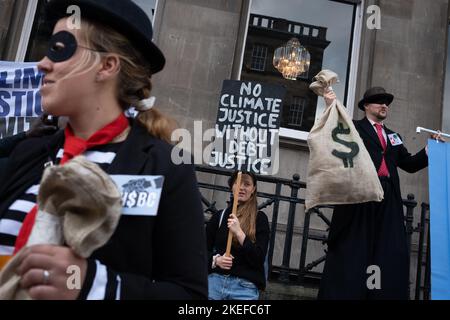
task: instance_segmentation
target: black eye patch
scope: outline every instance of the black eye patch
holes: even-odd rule
[[[52,36],[50,39],[47,53],[47,57],[54,62],[60,62],[65,61],[71,58],[75,53],[77,49],[78,45],[76,39],[74,35],[66,31],[60,31]]]
[[[382,104],[386,104],[388,107],[390,103],[391,102],[387,99],[379,99],[381,100],[376,100],[374,103],[382,105]]]

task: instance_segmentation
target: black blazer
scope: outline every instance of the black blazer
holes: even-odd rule
[[[0,139],[0,185],[4,184],[3,183],[3,176],[7,167],[8,157],[17,144],[22,141],[26,138],[26,134],[25,132],[21,132],[21,133],[12,136],[6,137]]]
[[[10,156],[9,155],[19,142],[23,141],[26,137],[26,133],[25,132],[21,132],[21,133],[11,136],[0,139],[0,158],[6,157]]]
[[[79,298],[85,298],[91,288],[95,273],[95,258],[108,268],[108,281],[106,289],[106,298],[114,299],[117,287],[116,278],[119,274],[121,281],[121,299],[186,299],[207,297],[207,254],[203,212],[193,165],[174,165],[171,159],[172,146],[165,142],[149,135],[144,127],[131,120],[132,128],[128,137],[121,147],[108,170],[108,174],[151,175],[163,175],[165,179],[157,216],[137,216],[123,215],[114,234],[107,244],[93,253],[92,257],[88,259],[88,272]],[[11,155],[6,183],[0,187],[0,218],[13,201],[19,197],[30,185],[40,180],[46,161],[54,160],[57,150],[63,145],[64,133],[60,131],[54,135],[38,138],[30,138],[18,145]]]
[[[415,155],[411,155],[403,144],[392,146],[388,138],[387,141],[387,146],[385,154],[385,160],[396,191],[397,195],[401,197],[399,178],[397,168],[399,167],[407,172],[412,173],[416,172],[428,166],[428,158],[426,154],[425,148],[420,151]],[[364,118],[360,120],[354,121],[355,126],[361,137],[366,147],[377,170],[380,166],[382,161],[383,151],[382,147],[375,129],[367,118]],[[387,136],[395,132],[383,126]]]

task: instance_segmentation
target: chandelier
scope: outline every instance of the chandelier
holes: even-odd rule
[[[302,46],[297,38],[292,38],[287,42],[285,46],[280,47],[275,50],[273,60],[273,64],[276,69],[283,75],[283,77],[289,80],[296,80],[298,76],[307,71],[308,71],[310,63],[310,55],[306,48]]]

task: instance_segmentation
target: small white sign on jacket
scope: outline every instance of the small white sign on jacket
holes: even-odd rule
[[[156,216],[157,214],[163,186],[164,178],[163,176],[140,175],[110,175],[113,180],[116,184],[120,191],[122,196],[122,214],[128,215],[151,216]]]

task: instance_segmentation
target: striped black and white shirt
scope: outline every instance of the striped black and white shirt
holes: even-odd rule
[[[16,240],[26,216],[37,203],[37,197],[39,190],[39,181],[36,181],[33,185],[29,187],[21,197],[12,203],[0,221],[0,255],[6,255],[10,256],[13,254]],[[83,153],[88,160],[99,165],[102,169],[106,171],[115,158],[116,154],[122,143],[114,143],[94,147]],[[107,281],[108,277],[107,272],[107,268],[98,261],[96,261],[96,273],[92,287],[87,298],[91,300],[95,300],[104,299],[105,295]],[[120,298],[120,279],[117,275],[117,288],[116,299]],[[63,149],[61,148],[57,153],[56,157],[58,164],[63,156]]]

